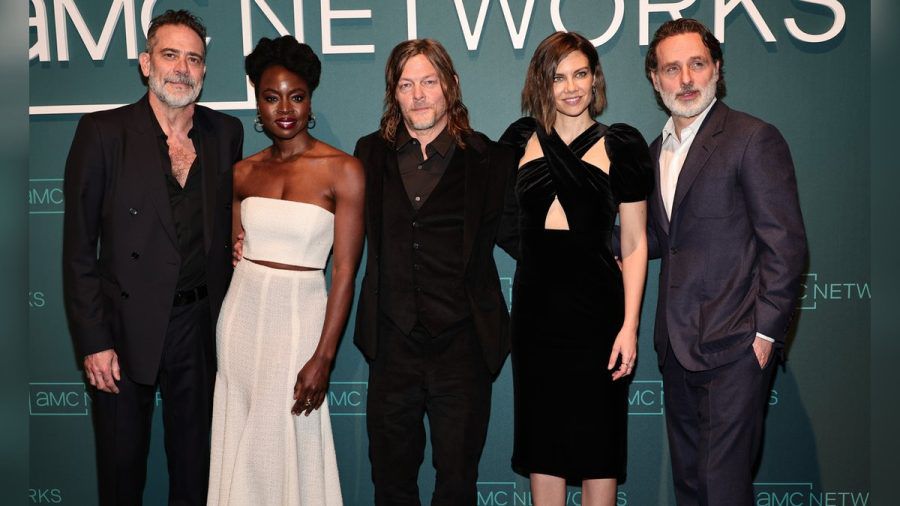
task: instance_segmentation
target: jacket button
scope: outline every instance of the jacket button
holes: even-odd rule
[[[131,256],[132,259],[137,260],[140,256],[141,255],[137,252],[132,252],[130,256]]]
[[[128,212],[132,215],[136,215],[138,214],[138,210],[132,207],[133,208],[129,208]]]
[[[414,249],[418,250],[419,248],[419,243],[413,243],[413,249]]]
[[[670,248],[670,252],[672,255],[676,255],[678,253],[678,249],[674,247],[672,248]]]
[[[122,299],[128,299],[129,297],[129,293],[125,291],[122,291],[121,294],[120,293]]]

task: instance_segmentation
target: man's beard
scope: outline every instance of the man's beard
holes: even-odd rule
[[[168,76],[159,76],[151,63],[148,84],[149,88],[162,102],[170,107],[177,108],[184,107],[196,101],[202,88],[202,79],[196,80],[189,75],[177,71]],[[170,93],[166,88],[167,83],[183,84],[189,86],[190,90],[184,93]]]
[[[677,99],[677,95],[683,93],[697,90],[697,88],[692,87],[684,87],[676,93],[671,93],[660,91],[663,102],[670,111],[672,116],[677,117],[691,118],[696,116],[703,112],[712,102],[715,97],[718,78],[718,73],[702,88],[699,88],[700,96],[691,103],[687,104],[682,103]]]

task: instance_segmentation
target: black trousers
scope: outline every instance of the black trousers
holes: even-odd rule
[[[477,501],[476,485],[478,465],[485,441],[490,411],[492,377],[486,366],[472,324],[468,321],[433,337],[418,325],[407,336],[383,316],[379,325],[379,346],[376,359],[370,363],[367,412],[367,425],[376,505],[383,506],[419,505],[418,472],[424,457],[425,442],[424,415],[428,417],[436,482],[431,504],[435,506],[456,506],[475,505]]]
[[[168,328],[156,386],[139,384],[129,379],[127,370],[123,366],[118,395],[93,389],[93,417],[96,441],[100,505],[128,506],[141,504],[145,482],[156,390],[158,385],[162,399],[163,418],[169,479],[169,505],[205,505],[208,482],[209,456],[209,436],[212,408],[212,392],[215,375],[215,357],[208,300],[204,299],[189,305],[173,307]]]
[[[708,371],[690,371],[682,368],[670,346],[662,369],[664,386],[664,401],[676,499],[678,506],[753,506],[754,502],[752,484],[753,472],[761,447],[765,412],[777,360],[775,352],[762,370],[751,347],[735,362]]]

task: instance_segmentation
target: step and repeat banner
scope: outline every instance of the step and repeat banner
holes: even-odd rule
[[[323,60],[323,76],[312,101],[317,120],[314,136],[349,152],[359,137],[377,129],[382,108],[384,63],[394,44],[411,37],[440,39],[454,59],[473,125],[494,139],[520,115],[519,102],[526,66],[538,42],[555,30],[579,31],[597,45],[607,80],[609,106],[600,121],[632,123],[649,141],[658,135],[667,117],[658,109],[642,68],[647,45],[658,25],[673,17],[695,17],[710,26],[724,43],[729,105],[776,124],[792,148],[811,252],[785,368],[779,371],[769,402],[765,444],[756,487],[757,506],[869,505],[869,415],[871,403],[890,401],[870,397],[869,353],[870,259],[869,154],[869,2],[845,0],[229,0],[30,0],[30,105],[29,266],[30,347],[29,352],[30,480],[21,486],[32,504],[86,505],[96,503],[94,450],[89,398],[66,326],[61,289],[62,181],[65,158],[80,114],[136,101],[144,93],[137,60],[150,18],[168,9],[186,8],[201,16],[209,28],[208,69],[201,102],[239,117],[245,126],[245,156],[268,146],[268,138],[254,131],[255,98],[243,72],[243,59],[260,37],[290,34],[311,45]],[[630,387],[628,480],[619,488],[617,505],[674,505],[662,401],[664,394],[652,342],[659,262],[651,261],[642,318],[639,365]],[[348,506],[373,504],[365,421],[367,365],[346,334],[340,347],[329,396],[343,495]],[[528,481],[512,473],[509,464],[512,442],[512,386],[509,362],[495,383],[491,423],[479,474],[479,506],[532,505]],[[145,503],[164,504],[168,493],[161,415],[156,410]],[[515,263],[498,249],[496,257],[508,301]],[[429,500],[434,474],[427,453],[420,477],[423,504]],[[592,400],[588,395],[575,405],[554,406],[577,418]],[[581,505],[580,490],[571,488],[566,505]]]

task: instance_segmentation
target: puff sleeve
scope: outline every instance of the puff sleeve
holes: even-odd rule
[[[642,201],[647,199],[653,189],[654,181],[652,173],[652,162],[647,144],[640,132],[632,126],[621,123],[617,123],[610,126],[606,134],[606,149],[610,162],[610,177],[612,192],[617,203]]]

